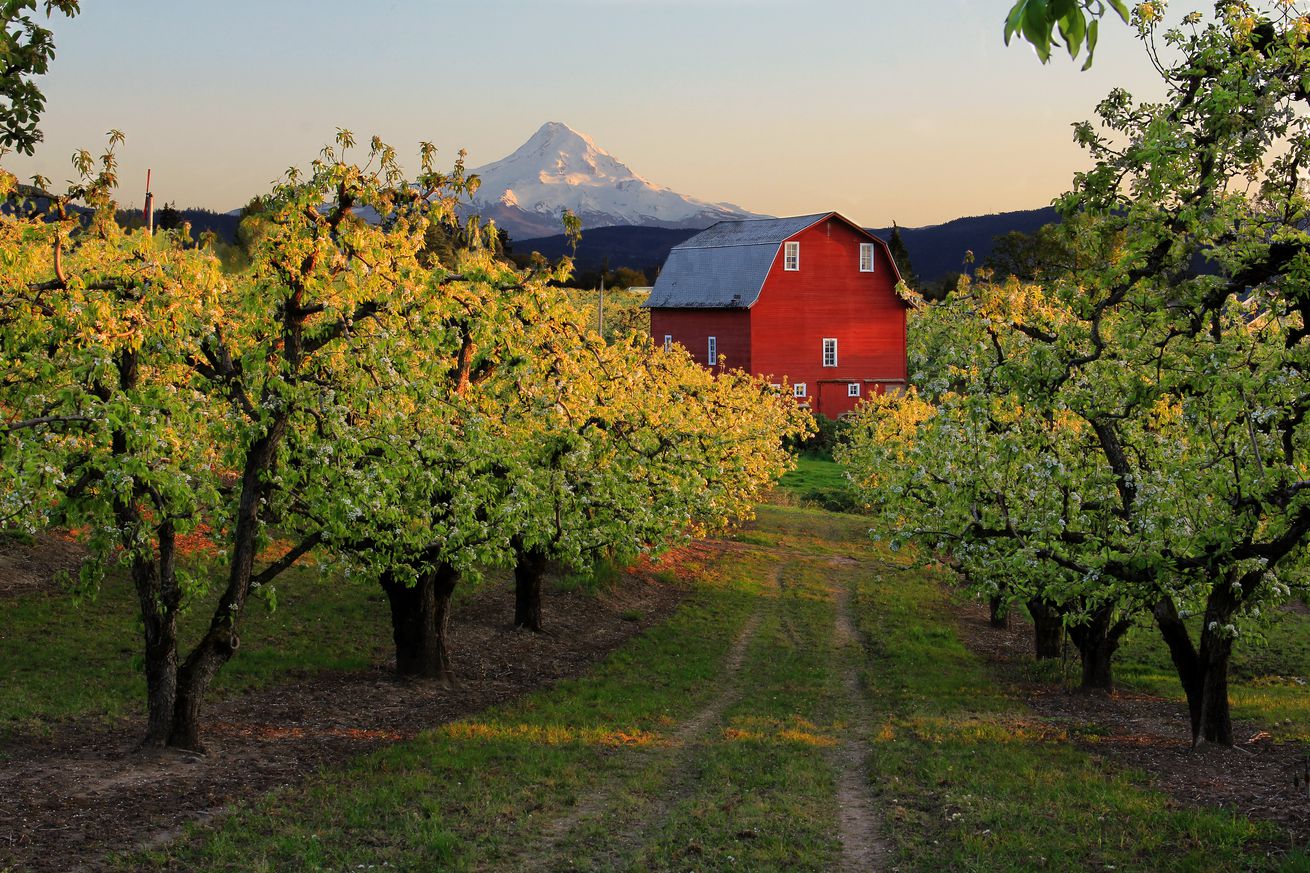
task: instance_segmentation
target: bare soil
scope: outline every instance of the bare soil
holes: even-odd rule
[[[1294,846],[1310,845],[1310,798],[1306,784],[1310,777],[1310,745],[1275,741],[1261,726],[1244,720],[1233,723],[1239,742],[1231,748],[1205,744],[1193,749],[1187,707],[1179,701],[1119,689],[1111,694],[1081,692],[1023,680],[1020,665],[1032,659],[1031,626],[1012,618],[1008,629],[990,628],[986,606],[973,605],[959,608],[956,619],[965,645],[993,664],[1022,695],[1039,716],[1065,729],[1073,741],[1118,766],[1145,772],[1153,785],[1182,807],[1223,807],[1249,819],[1273,822]],[[1078,665],[1075,654],[1071,665],[1076,681]]]
[[[208,707],[205,736],[207,755],[137,750],[141,725],[129,720],[111,728],[76,721],[57,724],[49,735],[7,736],[0,744],[0,870],[64,871],[104,869],[109,854],[162,845],[177,837],[187,823],[214,818],[235,801],[253,799],[268,791],[297,784],[321,768],[341,764],[381,745],[404,740],[423,731],[583,672],[641,630],[665,619],[685,592],[658,582],[650,570],[637,570],[602,598],[570,593],[548,593],[545,605],[547,634],[512,630],[513,593],[499,588],[482,591],[457,608],[452,621],[452,651],[459,684],[451,690],[395,679],[386,662],[356,673],[316,673],[289,677],[286,683]]]
[[[56,588],[62,577],[71,575],[74,579],[87,551],[66,532],[41,533],[30,542],[21,541],[7,536],[0,536],[0,599]]]

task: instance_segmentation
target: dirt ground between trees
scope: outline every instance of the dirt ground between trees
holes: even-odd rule
[[[1261,726],[1244,720],[1233,722],[1238,743],[1233,749],[1207,744],[1191,749],[1189,721],[1185,703],[1119,689],[1111,694],[1085,693],[1024,681],[1016,667],[1032,657],[1031,626],[1013,619],[1007,629],[990,628],[986,606],[975,604],[959,609],[957,619],[965,645],[1004,672],[1039,716],[1066,729],[1074,742],[1117,765],[1147,773],[1153,785],[1182,807],[1224,807],[1250,819],[1271,821],[1284,832],[1292,845],[1310,846],[1310,799],[1307,795],[1306,779],[1310,765],[1310,745],[1275,741]],[[1075,680],[1078,666],[1075,652],[1071,665]]]
[[[42,533],[28,543],[0,535],[0,600],[52,587],[58,574],[75,576],[86,553],[84,548],[69,535],[60,533]]]
[[[460,685],[453,690],[397,680],[383,662],[364,672],[291,675],[286,683],[208,706],[204,734],[208,755],[167,752],[144,755],[136,749],[143,724],[129,720],[110,728],[88,722],[59,723],[50,735],[12,735],[0,741],[0,870],[62,871],[104,869],[106,854],[169,843],[188,823],[220,816],[229,804],[301,782],[321,768],[341,764],[383,744],[396,742],[584,671],[638,632],[667,618],[686,592],[658,582],[651,571],[636,570],[602,598],[569,593],[549,593],[544,605],[547,634],[512,630],[513,594],[502,587],[483,590],[456,609],[451,621],[452,653]]]

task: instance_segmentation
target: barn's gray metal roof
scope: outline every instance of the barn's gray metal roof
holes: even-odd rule
[[[672,249],[645,304],[649,308],[748,308],[756,301],[782,242],[833,213],[819,214],[777,219],[754,219],[719,222]]]

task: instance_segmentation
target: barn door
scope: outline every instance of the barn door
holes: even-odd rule
[[[846,382],[826,382],[819,382],[818,403],[817,412],[834,419],[843,413],[852,410],[859,398],[848,396],[848,386]]]

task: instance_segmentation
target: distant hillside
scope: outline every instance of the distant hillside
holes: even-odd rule
[[[1044,208],[962,218],[938,225],[916,228],[901,227],[901,233],[916,272],[923,282],[934,283],[950,273],[964,272],[965,251],[973,251],[976,265],[982,263],[991,252],[994,238],[1012,231],[1031,233],[1044,225],[1059,220],[1053,208]],[[698,231],[634,226],[617,226],[585,229],[576,255],[576,268],[580,273],[600,270],[607,261],[611,269],[626,266],[642,270],[654,279],[655,269],[662,265],[672,247],[694,235]],[[569,252],[569,243],[563,235],[512,241],[515,253],[538,252],[553,260]],[[885,240],[890,237],[891,227],[870,231]]]
[[[966,251],[972,251],[975,265],[981,264],[992,251],[994,238],[1012,231],[1032,233],[1046,224],[1058,221],[1059,217],[1052,207],[961,218],[942,224],[916,228],[900,227],[901,236],[911,257],[913,268],[922,281],[932,283],[949,274],[966,272],[964,261]],[[883,228],[870,231],[884,240],[889,238],[893,228]]]
[[[611,270],[626,266],[643,271],[653,278],[656,270],[662,266],[671,248],[699,232],[695,229],[677,229],[636,226],[611,226],[584,230],[575,259],[575,267],[578,272],[596,272],[607,265]],[[511,240],[514,254],[525,254],[536,251],[553,261],[571,252],[571,246],[564,234],[525,240]]]
[[[193,239],[199,239],[200,235],[207,231],[212,231],[225,242],[232,243],[236,242],[236,229],[241,220],[239,215],[228,213],[217,213],[203,208],[183,208],[174,210],[177,214],[179,222],[190,223]],[[118,210],[117,217],[118,223],[125,227],[140,227],[144,219],[140,209]],[[161,218],[167,220],[165,211],[166,207],[157,207],[155,211],[156,227],[161,227]]]

